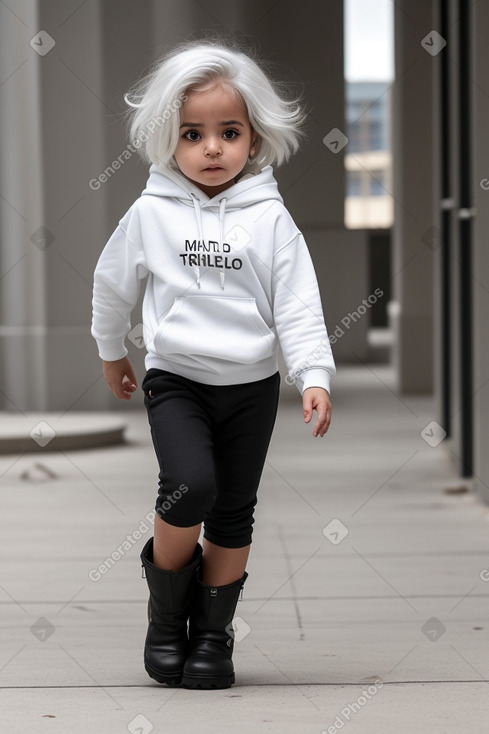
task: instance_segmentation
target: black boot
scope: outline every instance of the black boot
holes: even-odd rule
[[[198,579],[197,582],[190,615],[189,638],[191,652],[185,663],[182,681],[183,686],[196,689],[229,688],[235,681],[235,677],[232,656],[234,644],[234,635],[232,623],[239,595],[248,575],[245,571],[242,578],[230,584],[218,587],[207,586]]]
[[[181,570],[171,571],[160,569],[153,564],[153,537],[144,546],[141,555],[141,560],[150,592],[148,604],[148,618],[149,624],[145,643],[144,658],[145,668],[150,677],[160,683],[178,685],[181,681],[184,663],[188,648],[187,624],[190,610],[191,598],[194,588],[197,570],[202,556],[202,547],[197,543],[191,562]]]

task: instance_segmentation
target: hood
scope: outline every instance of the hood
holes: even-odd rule
[[[221,199],[226,199],[226,206],[227,210],[242,208],[264,200],[277,200],[283,204],[283,199],[279,193],[272,166],[268,166],[255,174],[249,173],[244,176],[235,184],[219,194],[211,198],[195,185],[190,182],[181,172],[169,167],[158,167],[153,164],[150,168],[150,174],[142,195],[153,195],[178,199],[182,203],[194,206],[194,199],[197,199],[203,208],[219,208]]]
[[[173,199],[184,205],[192,207],[196,219],[200,241],[206,240],[202,220],[202,209],[215,210],[219,217],[219,236],[222,245],[226,233],[225,220],[226,212],[245,208],[268,200],[283,203],[271,166],[266,167],[256,174],[246,174],[236,183],[219,194],[211,198],[189,180],[179,171],[168,167],[158,167],[153,164],[150,168],[150,175],[142,195],[150,195]],[[193,268],[198,286],[200,289],[201,275],[201,268],[197,266]],[[225,272],[223,268],[220,272],[220,280],[222,291],[225,287]]]

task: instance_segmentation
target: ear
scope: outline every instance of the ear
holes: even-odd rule
[[[259,135],[254,131],[252,131],[252,135],[250,147],[249,154],[250,157],[254,156],[258,149],[259,149],[260,139]]]

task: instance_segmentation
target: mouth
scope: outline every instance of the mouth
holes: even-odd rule
[[[222,166],[218,165],[209,165],[211,166],[207,166],[204,170],[209,171],[215,171],[224,170],[224,168]]]

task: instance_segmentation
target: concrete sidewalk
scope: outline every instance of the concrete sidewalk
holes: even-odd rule
[[[236,685],[228,690],[207,692],[165,688],[149,680],[142,665],[142,647],[146,630],[147,589],[140,572],[139,552],[148,536],[157,469],[144,413],[126,413],[128,444],[100,450],[0,457],[4,561],[1,580],[0,716],[3,730],[10,733],[112,734],[162,732],[193,734],[263,733],[298,734],[344,731],[349,734],[486,732],[489,715],[488,552],[489,513],[455,472],[448,443],[436,444],[439,437],[431,400],[396,397],[390,368],[374,365],[365,368],[341,367],[334,383],[334,422],[329,436],[313,440],[310,427],[303,425],[299,395],[293,403],[283,401],[262,482],[248,580],[236,618]],[[118,561],[105,563],[115,550]]]

